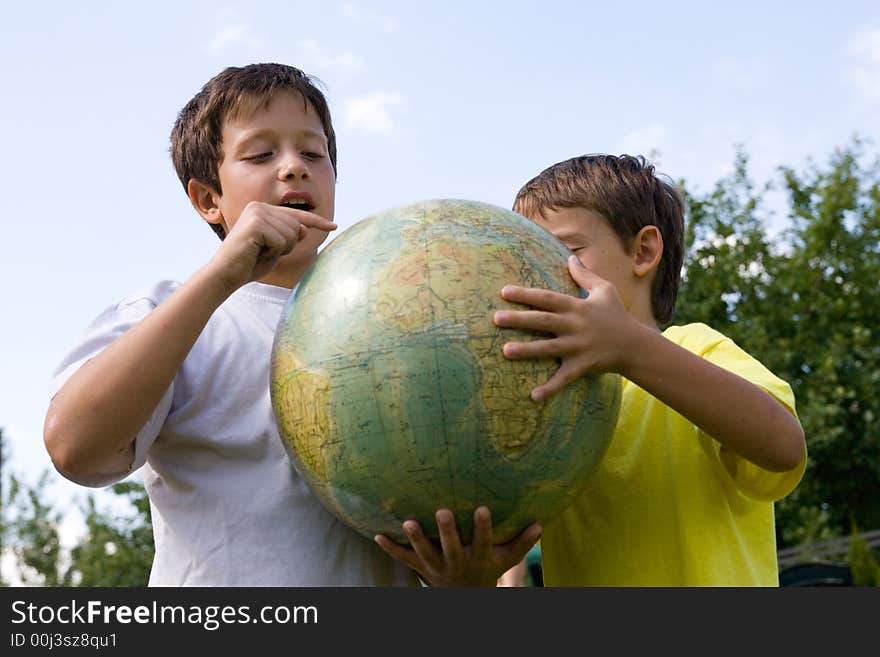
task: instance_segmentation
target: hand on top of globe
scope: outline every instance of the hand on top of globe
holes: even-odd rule
[[[506,285],[500,292],[504,300],[529,306],[527,310],[509,309],[495,312],[493,320],[500,327],[542,331],[551,335],[545,338],[507,342],[503,347],[503,353],[508,359],[556,358],[561,361],[559,368],[546,382],[532,390],[531,395],[535,401],[545,400],[587,373],[615,372],[625,373],[627,359],[632,357],[633,331],[645,330],[644,326],[626,310],[616,286],[586,268],[575,255],[568,258],[569,272],[574,280],[586,294],[582,297],[545,289]]]
[[[467,545],[462,545],[452,511],[440,508],[435,515],[439,536],[439,546],[427,538],[416,520],[407,520],[401,525],[412,547],[407,548],[380,534],[375,537],[376,542],[389,554],[419,573],[424,582],[431,586],[444,587],[495,586],[499,577],[510,568],[521,561],[540,537],[542,529],[539,524],[533,523],[517,536],[504,544],[493,544],[491,514],[486,506],[476,508],[473,518],[473,541]]]

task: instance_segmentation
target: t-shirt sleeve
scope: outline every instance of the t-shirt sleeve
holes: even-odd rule
[[[155,296],[140,296],[128,299],[107,309],[97,316],[77,343],[63,359],[54,372],[49,387],[50,398],[54,397],[76,371],[129,329],[149,314],[159,304]],[[147,452],[159,434],[171,408],[173,396],[173,383],[166,391],[147,422],[132,440],[129,447],[119,452],[118,458],[105,466],[104,470],[87,477],[78,477],[57,468],[64,477],[81,485],[92,487],[102,487],[118,482],[139,468],[146,462]]]
[[[769,471],[729,451],[721,449],[721,444],[711,440],[715,447],[715,452],[724,470],[731,478],[736,488],[749,498],[760,501],[778,501],[793,491],[802,479],[806,466],[806,453],[796,468],[785,472],[775,472]],[[794,395],[789,384],[774,374],[761,363],[728,338],[722,337],[703,353],[703,357],[717,365],[740,376],[761,388],[771,395],[797,417]],[[709,436],[700,436],[705,439]]]

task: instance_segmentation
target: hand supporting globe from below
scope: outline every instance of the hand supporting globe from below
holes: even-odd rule
[[[462,541],[471,540],[473,510],[485,504],[492,513],[494,542],[506,542],[534,522],[545,524],[560,513],[588,486],[588,477],[605,452],[615,426],[620,402],[620,377],[614,373],[581,377],[545,402],[532,401],[529,391],[548,380],[559,366],[556,359],[507,360],[501,352],[504,342],[547,337],[530,331],[496,327],[491,320],[494,310],[518,307],[501,299],[500,290],[506,284],[543,288],[574,295],[581,293],[567,271],[568,250],[551,234],[515,212],[475,201],[436,199],[391,209],[355,223],[326,246],[289,298],[276,331],[272,354],[271,397],[279,432],[294,466],[328,510],[370,539],[378,532],[406,545],[402,521],[415,518],[429,537],[437,538],[434,512],[439,508],[452,509]]]

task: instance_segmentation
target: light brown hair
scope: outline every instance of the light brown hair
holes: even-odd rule
[[[654,317],[660,323],[671,322],[677,297],[684,254],[684,198],[680,189],[665,176],[655,173],[655,167],[642,156],[591,154],[572,158],[550,166],[524,185],[516,195],[512,210],[528,217],[543,216],[545,210],[580,207],[598,212],[606,219],[628,253],[634,236],[645,226],[654,225],[659,229],[663,240],[663,251],[652,289],[651,300]]]
[[[180,111],[171,133],[171,156],[178,177],[186,191],[190,179],[198,180],[222,194],[219,176],[219,168],[222,162],[222,130],[225,122],[238,117],[242,111],[256,103],[258,107],[265,107],[279,90],[287,90],[299,94],[306,105],[310,104],[320,118],[327,140],[329,157],[335,173],[337,168],[336,139],[326,98],[318,86],[319,80],[292,66],[273,63],[262,63],[239,67],[228,67],[205,84],[202,88]],[[226,236],[220,224],[210,224],[221,239]]]

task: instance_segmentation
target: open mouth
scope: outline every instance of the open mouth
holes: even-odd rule
[[[296,198],[287,200],[281,202],[281,206],[295,209],[305,211],[311,211],[315,208],[310,202],[305,199],[301,198]]]

